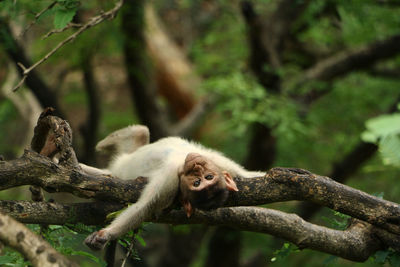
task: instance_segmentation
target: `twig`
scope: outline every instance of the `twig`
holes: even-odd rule
[[[127,252],[121,265],[121,267],[125,267],[125,265],[127,261],[127,259],[131,256],[132,252],[134,249],[135,239],[133,234],[132,239]]]
[[[28,30],[33,26],[44,13],[54,7],[57,3],[57,1],[55,1],[35,15],[35,17],[33,21],[22,31],[18,37],[19,38],[20,38],[25,35]]]
[[[54,29],[50,31],[45,35],[42,38],[43,41],[52,35],[56,33],[60,33],[65,31],[71,28],[80,28],[84,26],[82,24],[74,23],[70,22],[72,23],[68,23],[64,28],[60,29]]]
[[[29,68],[23,67],[23,71],[21,80],[13,89],[14,92],[20,88],[31,71],[37,67],[45,61],[51,56],[58,50],[66,44],[75,39],[79,35],[86,30],[92,27],[97,25],[107,19],[113,19],[116,15],[119,10],[122,6],[125,0],[119,0],[116,4],[110,11],[104,12],[97,16],[91,18],[88,22],[78,29],[75,33],[71,35],[61,42],[47,54],[30,67]],[[18,64],[21,66],[22,68],[22,64]]]

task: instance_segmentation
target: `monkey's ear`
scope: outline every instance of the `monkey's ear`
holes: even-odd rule
[[[181,202],[188,218],[190,218],[193,213],[194,213],[194,209],[191,204],[188,200],[182,200]]]
[[[221,173],[223,173],[227,188],[230,191],[235,191],[235,192],[239,191],[235,182],[232,177],[228,172],[224,171]]]

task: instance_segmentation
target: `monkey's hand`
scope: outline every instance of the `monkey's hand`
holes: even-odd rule
[[[88,236],[84,241],[84,242],[90,249],[95,250],[102,250],[105,246],[107,243],[107,242],[111,240],[111,234],[106,230],[108,229],[102,229],[102,230],[95,232]]]

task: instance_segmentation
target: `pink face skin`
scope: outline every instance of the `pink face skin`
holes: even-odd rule
[[[225,171],[221,172],[215,164],[205,157],[197,153],[189,153],[186,158],[183,169],[180,175],[180,187],[182,195],[182,203],[188,217],[189,217],[193,214],[194,210],[191,204],[187,199],[184,192],[193,191],[191,192],[201,191],[211,186],[219,184],[226,187],[229,191],[238,191],[236,184],[229,173]]]

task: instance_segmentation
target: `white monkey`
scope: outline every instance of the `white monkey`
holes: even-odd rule
[[[122,179],[134,179],[139,176],[147,177],[149,181],[137,202],[132,205],[123,212],[107,227],[90,235],[84,242],[93,249],[102,249],[108,241],[119,237],[131,229],[139,227],[142,222],[151,218],[151,216],[169,207],[179,192],[180,200],[189,218],[192,214],[195,208],[206,209],[215,208],[221,206],[228,196],[228,191],[238,191],[236,184],[232,178],[236,176],[247,177],[263,176],[265,173],[248,171],[233,161],[227,158],[218,152],[178,137],[167,137],[149,145],[149,132],[147,126],[135,125],[117,131],[109,135],[96,146],[97,150],[105,150],[113,145],[117,149],[117,155],[111,162],[107,170],[102,170],[81,164],[84,171],[90,174],[110,174]]]

